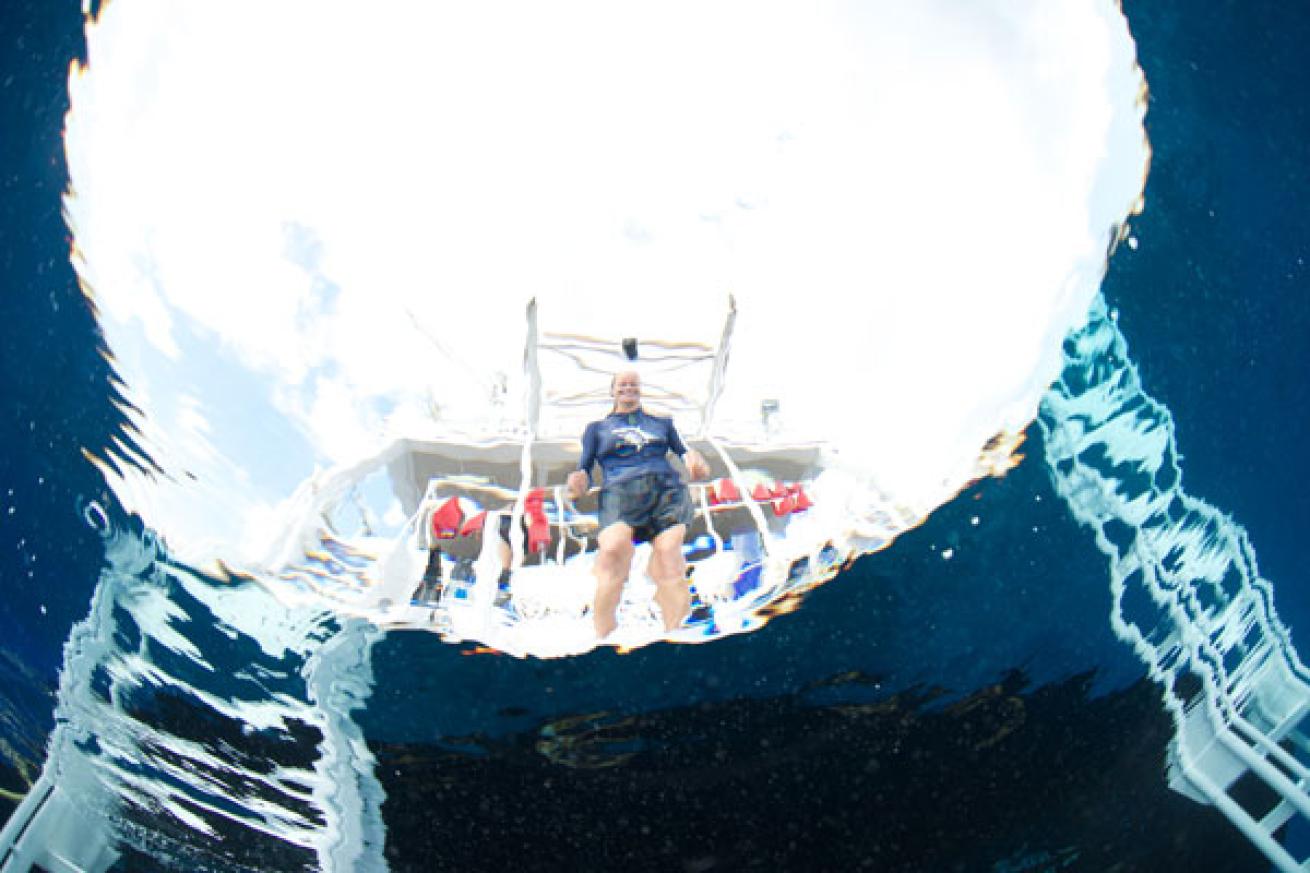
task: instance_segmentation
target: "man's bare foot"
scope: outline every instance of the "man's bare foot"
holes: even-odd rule
[[[684,589],[678,592],[679,596],[662,598],[659,603],[661,613],[664,623],[665,632],[671,632],[679,628],[690,614],[691,610],[691,602],[690,593]]]
[[[617,628],[617,622],[614,616],[603,616],[598,613],[593,616],[593,622],[596,633],[597,639],[603,641]]]

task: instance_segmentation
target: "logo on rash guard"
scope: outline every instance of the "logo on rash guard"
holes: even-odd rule
[[[621,456],[628,456],[639,453],[648,445],[657,440],[658,436],[644,431],[639,427],[616,428],[613,432],[616,441],[615,448],[615,453]]]

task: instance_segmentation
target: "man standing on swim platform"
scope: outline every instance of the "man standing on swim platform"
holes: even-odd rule
[[[591,485],[591,467],[599,463],[604,479],[600,496],[598,550],[595,565],[597,584],[593,618],[598,638],[605,639],[617,626],[616,611],[637,542],[651,541],[652,549],[648,572],[656,586],[656,598],[667,632],[678,628],[690,610],[690,595],[682,549],[685,533],[694,516],[690,493],[667,458],[669,451],[683,457],[692,480],[709,478],[709,466],[698,452],[686,448],[671,419],[650,415],[640,408],[641,384],[639,373],[631,371],[616,374],[612,382],[613,410],[606,418],[589,423],[584,433],[579,468],[568,475],[568,488],[571,499],[580,498]]]

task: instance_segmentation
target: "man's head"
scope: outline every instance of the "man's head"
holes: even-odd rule
[[[614,407],[616,411],[625,412],[634,411],[640,407],[641,389],[641,382],[640,375],[635,371],[629,370],[616,373],[612,378],[610,393],[614,400]]]

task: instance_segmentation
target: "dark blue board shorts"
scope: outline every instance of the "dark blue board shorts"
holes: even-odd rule
[[[694,516],[689,490],[676,474],[671,472],[642,474],[603,487],[599,499],[598,525],[602,531],[613,523],[622,522],[633,528],[635,542],[651,541],[665,530],[680,524],[690,526]]]

